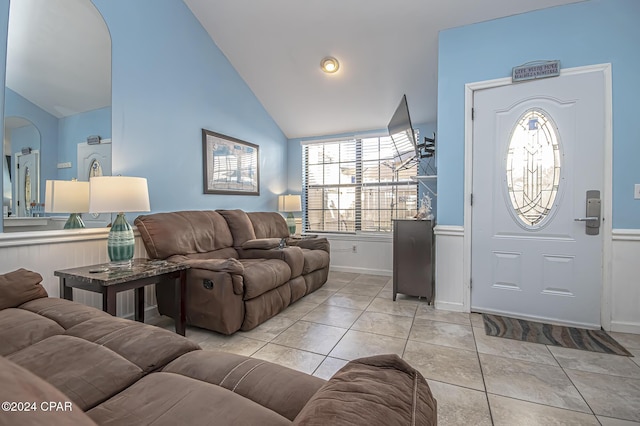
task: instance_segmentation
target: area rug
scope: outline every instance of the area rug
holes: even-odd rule
[[[626,356],[634,356],[603,330],[592,330],[548,324],[489,314],[482,314],[483,318],[485,331],[487,335],[549,345]]]

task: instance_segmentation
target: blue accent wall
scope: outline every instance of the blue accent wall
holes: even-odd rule
[[[464,192],[464,84],[510,76],[512,67],[534,60],[559,59],[563,68],[605,63],[612,63],[613,106],[613,227],[621,229],[640,229],[640,200],[633,200],[633,185],[640,182],[640,167],[636,164],[640,154],[640,139],[637,129],[637,102],[640,97],[640,51],[638,45],[640,41],[640,0],[591,0],[448,30],[441,32],[439,39],[438,74],[438,223],[448,225],[463,225]]]
[[[148,178],[151,207],[154,212],[190,209],[242,208],[251,211],[277,209],[277,195],[287,190],[287,139],[240,76],[183,2],[174,0],[92,0],[106,21],[112,38],[112,130],[113,174],[140,176]],[[202,128],[227,135],[259,145],[260,181],[260,196],[204,195],[203,188]]]

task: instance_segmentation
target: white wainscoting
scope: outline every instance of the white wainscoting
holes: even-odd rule
[[[377,235],[331,234],[323,235],[330,241],[330,269],[335,271],[361,273],[388,276],[392,276],[393,268],[393,262],[392,235]]]
[[[59,278],[54,276],[54,271],[69,268],[108,262],[106,243],[108,229],[104,228],[88,229],[0,234],[0,273],[5,273],[21,268],[28,269],[40,273],[43,278],[43,284],[50,297],[59,297]],[[128,291],[117,294],[117,315],[123,317],[133,317],[134,310],[133,291]],[[77,289],[73,289],[75,301],[102,309],[102,299],[100,294]],[[145,300],[148,307],[156,306],[154,285],[145,287]],[[139,235],[136,230],[136,247],[134,256],[142,258],[147,257],[146,251]]]
[[[603,301],[610,300],[610,307],[602,306],[602,312],[611,312],[609,325],[603,317],[603,327],[609,331],[614,331],[640,334],[640,230],[613,229],[612,234],[611,283],[603,287],[611,290],[611,295],[603,295]],[[443,226],[439,225],[435,227],[436,243],[436,291],[435,304],[436,308],[457,311],[470,312],[470,306],[469,283],[464,282],[465,270],[469,265],[465,263],[464,229],[460,226]]]

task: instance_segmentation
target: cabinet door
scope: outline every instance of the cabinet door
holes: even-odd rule
[[[394,225],[394,274],[393,279],[395,301],[396,292],[412,296],[426,297],[430,302],[432,295],[432,232],[431,221],[401,220],[395,220]]]

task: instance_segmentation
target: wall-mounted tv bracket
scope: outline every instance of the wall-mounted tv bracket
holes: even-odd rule
[[[436,135],[434,131],[433,138],[424,137],[424,141],[422,144],[418,144],[417,146],[420,158],[429,158],[435,156]]]

